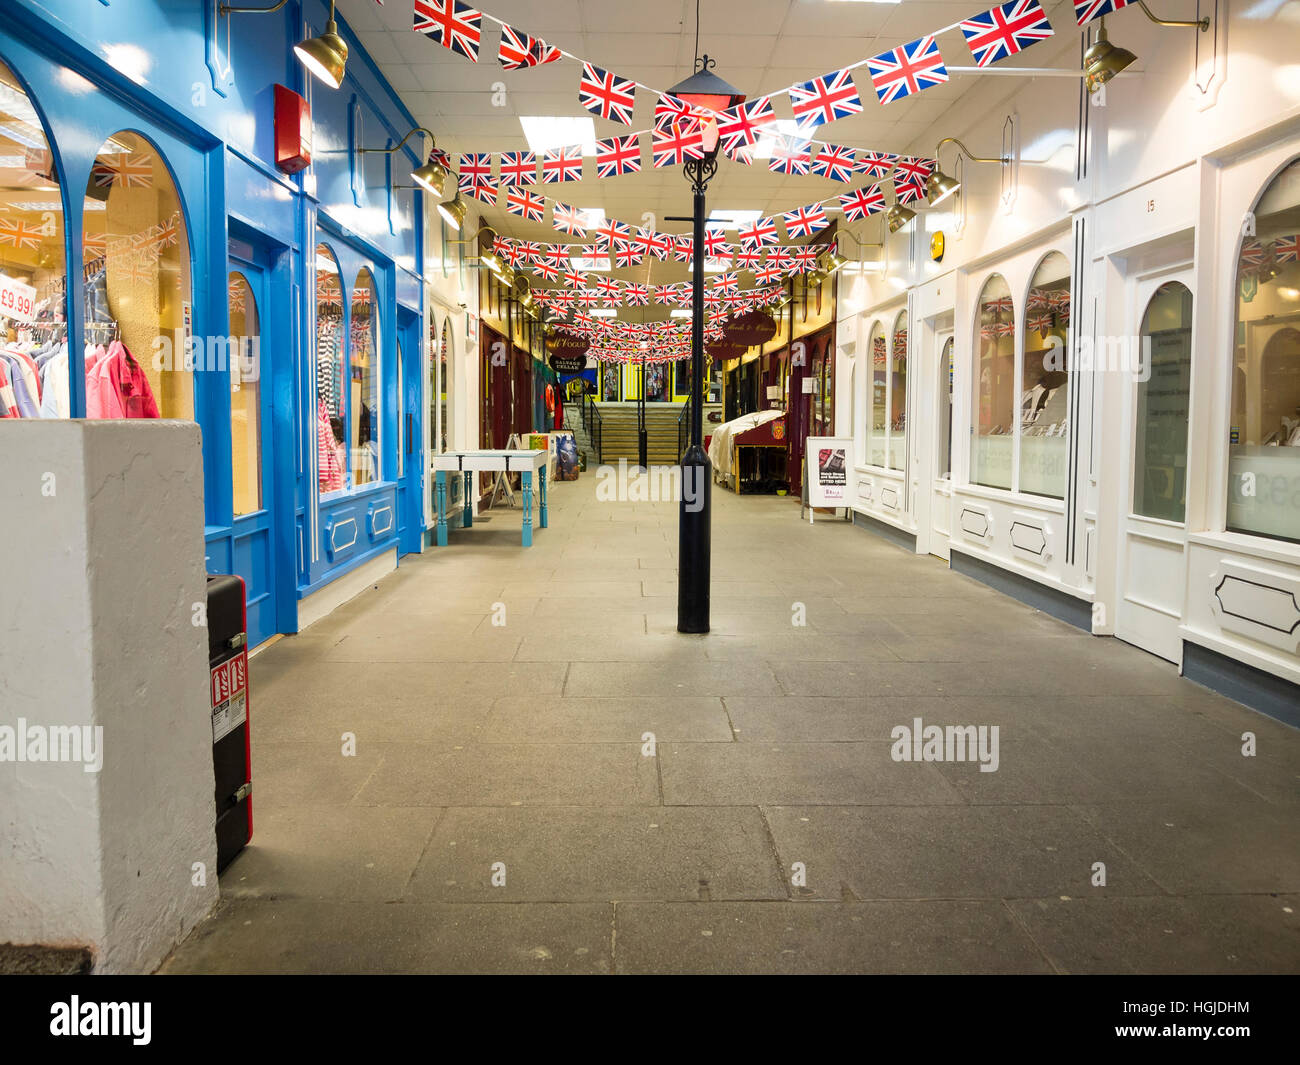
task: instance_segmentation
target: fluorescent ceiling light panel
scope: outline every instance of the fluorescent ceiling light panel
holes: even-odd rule
[[[752,152],[754,159],[771,159],[778,142],[776,135],[796,138],[805,142],[809,139],[807,131],[801,129],[794,120],[780,119],[763,127],[766,132],[759,135]]]
[[[675,308],[670,311],[670,318],[675,319],[692,319],[692,311],[681,308]]]
[[[584,156],[596,155],[594,120],[588,117],[521,116],[519,120],[531,151],[538,152],[581,144]]]
[[[601,308],[599,309],[595,309],[590,312],[593,317],[612,318],[617,316],[617,310],[613,308]]]
[[[610,271],[611,263],[609,257],[576,256],[571,258],[571,264],[576,271],[593,272]]]

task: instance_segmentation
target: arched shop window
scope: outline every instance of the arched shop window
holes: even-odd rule
[[[886,431],[887,345],[882,324],[878,322],[873,327],[870,349],[871,371],[867,383],[870,393],[868,400],[868,464],[883,467],[885,463]]]
[[[193,333],[189,245],[180,200],[169,172],[157,148],[137,133],[121,132],[110,137],[98,151],[88,184],[83,209],[83,259],[86,354],[86,417],[91,418],[158,418],[192,420],[194,416],[193,366],[189,343]]]
[[[1070,264],[1064,255],[1052,251],[1042,260],[1034,274],[1026,302],[1022,364],[1020,420],[1019,491],[1054,498],[1064,498],[1068,447],[1068,368],[1070,304]]]
[[[1233,361],[1227,512],[1227,529],[1233,531],[1300,543],[1300,395],[1300,162],[1297,158],[1272,180],[1254,208],[1255,236],[1243,239],[1236,277],[1237,312]]]
[[[347,387],[345,338],[343,334],[343,292],[339,268],[335,257],[326,245],[318,243],[315,254],[316,296],[316,346],[317,400],[316,423],[318,477],[319,491],[323,494],[340,490],[344,487],[347,468],[345,421]]]
[[[352,295],[350,337],[350,389],[349,400],[353,485],[364,485],[381,479],[379,443],[380,394],[378,316],[373,277],[368,269],[362,268],[358,274]]]
[[[952,467],[953,360],[954,356],[954,338],[950,336],[945,342],[941,353],[938,371],[939,393],[939,444],[937,452],[938,466],[941,478],[950,480]]]
[[[439,377],[437,393],[440,397],[440,417],[439,424],[441,435],[439,451],[446,452],[452,435],[449,420],[448,395],[450,391],[449,378],[449,359],[451,335],[449,318],[445,318],[442,326],[440,339],[437,349],[437,360]]]
[[[42,122],[23,88],[7,67],[0,63],[0,218],[0,417],[65,417],[70,416],[66,313],[67,303],[62,191]]]
[[[1141,325],[1141,350],[1149,359],[1150,375],[1137,386],[1133,511],[1138,515],[1182,523],[1185,519],[1186,495],[1186,467],[1191,365],[1192,294],[1183,284],[1173,281],[1162,284],[1148,302]]]
[[[231,394],[231,433],[234,515],[239,516],[262,510],[260,415],[261,406],[260,375],[260,322],[254,292],[243,274],[235,270],[228,277],[228,299],[230,328],[229,359],[229,375]]]
[[[889,468],[897,470],[903,469],[906,455],[906,417],[908,338],[908,325],[906,311],[900,311],[894,324],[889,359]]]
[[[976,310],[975,429],[971,458],[971,483],[1010,490],[1012,484],[1012,455],[1014,439],[1015,335],[1014,305],[1008,284],[1000,274],[993,274],[986,281],[980,294]]]

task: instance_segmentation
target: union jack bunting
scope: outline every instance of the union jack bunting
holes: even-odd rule
[[[656,304],[663,305],[669,305],[676,301],[676,285],[657,285],[652,288],[653,299]]]
[[[552,306],[559,310],[567,312],[575,303],[576,293],[572,290],[565,289],[550,292],[549,296]]]
[[[528,263],[535,263],[543,260],[544,256],[542,245],[538,242],[522,241],[515,242],[521,253],[524,260]]]
[[[915,41],[880,54],[867,60],[871,79],[881,103],[887,104],[937,84],[947,82],[949,78],[934,37],[925,36]]]
[[[1094,19],[1124,8],[1129,4],[1131,0],[1074,0],[1074,11],[1078,26],[1082,27]]]
[[[808,129],[861,112],[863,108],[857,89],[848,70],[838,70],[793,86],[789,92],[793,114],[801,128]]]
[[[634,238],[634,244],[645,254],[661,260],[667,255],[671,247],[671,242],[661,238],[659,234],[653,230],[645,229],[638,229]]]
[[[500,177],[503,183],[517,187],[535,185],[537,181],[537,161],[535,153],[528,152],[501,153],[499,167]]]
[[[762,247],[755,245],[747,247],[743,247],[736,251],[734,258],[735,265],[740,268],[752,270],[761,265],[765,253]]]
[[[782,215],[789,238],[807,237],[827,227],[828,223],[823,206],[819,203],[796,209],[790,212]]]
[[[546,280],[551,281],[556,280],[559,274],[559,270],[553,263],[543,260],[534,264],[531,268],[538,276]]]
[[[722,292],[730,292],[739,290],[739,279],[738,274],[731,272],[727,272],[716,276],[713,280],[712,285],[713,288]]]
[[[894,185],[895,195],[897,203],[904,205],[917,201],[924,196],[924,186],[909,181],[895,180]]]
[[[1277,238],[1272,245],[1275,261],[1279,263],[1288,263],[1300,261],[1300,234],[1293,234]]]
[[[545,151],[542,161],[542,183],[559,183],[581,180],[583,175],[583,160],[581,144]]]
[[[493,251],[512,266],[519,266],[524,258],[524,253],[518,242],[510,239],[498,237],[494,242]]]
[[[800,272],[808,272],[815,268],[824,248],[820,245],[810,245],[795,249],[792,254],[793,266]]]
[[[742,165],[752,165],[754,158],[754,148],[734,139],[722,141],[720,145],[723,151],[732,161]]]
[[[858,156],[854,171],[873,177],[884,177],[891,171],[898,157],[894,154],[868,151],[861,151]]]
[[[842,195],[837,199],[847,221],[856,221],[884,210],[885,206],[884,196],[877,183]]]
[[[674,245],[673,256],[676,261],[681,262],[689,262],[693,257],[693,236],[679,236],[674,238]]]
[[[935,166],[935,161],[919,157],[900,156],[895,163],[895,182],[902,181],[923,186]]]
[[[960,27],[977,66],[981,68],[1020,52],[1029,45],[1051,37],[1053,31],[1038,0],[1012,0],[963,21]]]
[[[707,309],[716,310],[721,306],[723,297],[721,293],[714,290],[706,292],[703,297],[703,304]]]
[[[542,222],[545,211],[545,198],[522,188],[504,187],[505,198],[504,207],[509,212],[530,221]]]
[[[545,246],[545,251],[538,257],[560,270],[568,267],[571,261],[569,247],[561,244],[550,244]]]
[[[655,127],[668,126],[690,132],[699,127],[703,114],[685,101],[675,96],[661,94],[656,104],[654,112],[654,123]]]
[[[96,187],[105,188],[115,185],[130,187],[151,187],[153,176],[153,160],[151,156],[131,154],[124,159],[113,164],[96,162],[92,168],[92,180]]]
[[[585,217],[582,212],[573,206],[555,201],[553,205],[552,220],[553,227],[558,231],[584,239],[586,235]]]
[[[414,0],[414,30],[472,61],[477,62],[481,36],[482,12],[458,0]]]
[[[646,254],[637,246],[627,241],[618,241],[614,247],[613,256],[615,267],[624,268],[641,264],[644,260]]]
[[[725,240],[725,233],[723,229],[714,227],[706,227],[704,241],[704,251],[706,258],[714,258],[729,257],[732,251]]]
[[[635,82],[615,75],[590,63],[584,63],[579,89],[579,101],[584,108],[598,116],[628,125],[632,124],[635,101]]]
[[[458,189],[483,202],[495,203],[497,196],[497,187],[492,174],[491,156],[487,153],[465,154],[460,155],[458,178]]]
[[[742,247],[761,247],[775,244],[779,242],[779,235],[775,219],[770,217],[756,219],[752,225],[741,227],[737,233]]]
[[[596,290],[606,306],[617,306],[622,304],[621,284],[616,280],[608,278],[598,278],[596,282]]]
[[[1267,257],[1263,242],[1257,239],[1248,239],[1243,242],[1240,258],[1242,264],[1253,266],[1261,265],[1265,262]]]
[[[569,288],[580,288],[585,287],[587,278],[586,274],[570,267],[562,272],[560,279],[563,285]]]
[[[598,290],[592,289],[583,289],[578,291],[574,294],[576,305],[585,309],[590,309],[602,302],[602,298]]]
[[[791,251],[785,248],[774,248],[769,252],[768,259],[768,264],[775,266],[783,270],[787,270],[794,265],[794,257]]]
[[[812,157],[811,174],[846,183],[852,181],[856,168],[856,152],[851,148],[829,144],[820,144]]]
[[[1054,323],[1054,315],[1049,313],[1031,316],[1026,319],[1026,325],[1029,330],[1035,330],[1040,332],[1044,337],[1050,331]]]
[[[599,178],[606,178],[641,172],[641,151],[639,135],[633,134],[626,137],[616,137],[596,141],[596,162]]]
[[[724,147],[740,145],[751,146],[755,144],[762,128],[776,121],[777,116],[772,106],[770,97],[762,97],[750,102],[742,103],[718,113],[718,127],[720,139]]]
[[[595,227],[595,233],[609,245],[620,239],[626,239],[630,237],[630,226],[615,219],[606,217],[602,219],[599,225]]]
[[[504,69],[511,70],[529,68],[557,61],[563,56],[559,48],[548,45],[544,40],[522,32],[506,24],[502,24],[501,38],[498,54],[498,61]]]
[[[32,225],[19,219],[8,219],[0,218],[0,243],[12,245],[19,249],[32,250],[39,248],[43,234],[42,226]]]
[[[623,296],[627,306],[648,306],[650,301],[648,286],[636,284],[627,284],[624,289]]]
[[[776,140],[769,164],[769,171],[796,176],[804,176],[808,174],[812,161],[810,141],[794,137],[782,136]]]
[[[704,159],[703,134],[702,128],[698,123],[691,129],[683,129],[671,123],[655,127],[652,137],[653,164],[655,168],[683,164],[689,160]]]

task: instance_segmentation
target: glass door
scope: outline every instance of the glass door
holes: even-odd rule
[[[935,404],[930,509],[931,534],[930,539],[930,553],[945,559],[949,558],[949,538],[951,531],[953,391],[954,367],[954,336],[950,331],[936,333]]]

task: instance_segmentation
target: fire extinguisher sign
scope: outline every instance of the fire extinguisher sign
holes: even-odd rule
[[[248,696],[247,675],[247,651],[243,652],[211,669],[211,695],[213,740],[214,744],[246,721]]]

